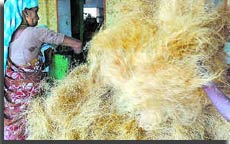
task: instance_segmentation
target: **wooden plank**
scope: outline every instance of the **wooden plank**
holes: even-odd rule
[[[58,30],[59,32],[64,34],[68,36],[72,36],[71,27],[71,13],[70,4],[70,0],[58,0],[58,28],[59,28]]]

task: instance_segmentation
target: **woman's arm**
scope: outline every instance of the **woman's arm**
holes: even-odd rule
[[[230,98],[228,98],[228,97],[224,95],[224,93],[217,88],[214,82],[211,82],[207,85],[205,85],[202,87],[208,96],[211,101],[218,111],[227,121],[230,121]]]
[[[80,53],[81,51],[82,44],[80,40],[70,37],[60,33],[55,32],[46,28],[35,27],[31,27],[33,28],[29,28],[33,31],[33,36],[35,36],[31,39],[35,40],[38,39],[38,43],[47,43],[52,44],[63,45],[67,46],[72,47],[75,53]]]
[[[75,53],[80,53],[81,51],[82,44],[80,40],[67,36],[64,36],[63,46],[64,45],[74,48],[73,49]]]

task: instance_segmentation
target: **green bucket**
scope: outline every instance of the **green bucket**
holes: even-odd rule
[[[51,62],[49,73],[50,77],[53,77],[55,79],[60,80],[67,76],[70,64],[71,58],[72,57],[68,55],[54,54],[52,58],[52,64]]]

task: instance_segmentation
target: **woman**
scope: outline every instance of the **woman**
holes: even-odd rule
[[[38,0],[7,0],[4,5],[4,62],[8,62],[4,65],[5,81],[5,85],[4,89],[5,93],[4,98],[4,140],[23,140],[27,138],[27,133],[25,130],[25,112],[29,103],[34,96],[40,92],[39,84],[43,77],[42,69],[41,56],[41,48],[40,48],[43,43],[47,43],[61,45],[65,45],[73,48],[76,53],[80,53],[81,49],[81,42],[78,40],[64,35],[59,33],[56,33],[45,28],[41,28],[35,27],[37,25],[39,18],[37,13],[38,11]]]

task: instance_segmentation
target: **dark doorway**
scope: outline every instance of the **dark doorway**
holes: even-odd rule
[[[79,39],[83,42],[83,46],[84,48],[81,54],[74,56],[77,65],[81,63],[82,63],[86,62],[88,51],[88,49],[86,45],[98,31],[99,31],[103,24],[104,20],[104,6],[105,0],[71,0],[71,22],[72,36],[75,38]]]

